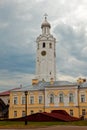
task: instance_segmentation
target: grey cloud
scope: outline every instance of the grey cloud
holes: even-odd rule
[[[74,76],[79,76],[80,73],[86,76],[87,76],[87,74],[85,70],[87,69],[87,60],[84,55],[83,57],[82,55],[82,51],[87,42],[86,35],[85,35],[86,33],[84,28],[81,28],[84,30],[77,31],[73,29],[73,26],[66,25],[62,23],[61,23],[55,27],[54,31],[57,37],[57,38],[59,41],[57,45],[57,63],[59,71],[63,72],[62,73]]]

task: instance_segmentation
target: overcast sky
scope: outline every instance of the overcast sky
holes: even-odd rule
[[[56,62],[57,80],[61,80],[76,81],[78,77],[83,77],[87,78],[87,0],[33,0],[0,0],[0,91],[16,87],[19,87],[21,83],[24,86],[31,84],[32,77],[33,78],[35,78],[36,54],[36,42],[35,44],[36,39],[41,33],[41,23],[43,22],[44,18],[44,14],[47,13],[48,15],[48,21],[50,22],[51,26],[51,32],[57,40],[56,47]]]

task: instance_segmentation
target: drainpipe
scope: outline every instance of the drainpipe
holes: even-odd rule
[[[44,113],[45,111],[45,87],[44,89]]]
[[[80,105],[79,102],[80,104],[79,95],[80,85],[78,85],[78,115],[80,119]]]
[[[25,91],[25,125],[27,125],[27,117],[26,119],[27,115],[27,99],[28,91]]]

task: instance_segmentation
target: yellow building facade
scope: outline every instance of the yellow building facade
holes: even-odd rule
[[[28,115],[39,112],[51,112],[53,110],[64,110],[70,114],[72,116],[79,117],[84,116],[84,118],[87,118],[87,86],[86,88],[87,83],[84,83],[79,86],[76,84],[75,84],[68,82],[61,81],[57,81],[52,84],[49,82],[40,82],[37,84],[30,87],[26,87],[18,90],[16,91],[11,91],[10,96],[9,116],[9,118],[16,118],[25,116],[25,104],[26,98],[25,93],[27,90],[27,115]]]

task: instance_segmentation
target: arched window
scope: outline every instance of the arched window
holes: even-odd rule
[[[49,48],[52,48],[52,43],[49,43]]]
[[[54,103],[54,95],[52,94],[50,94],[50,103]]]
[[[61,103],[65,102],[63,101],[64,99],[63,98],[63,94],[61,92],[59,95],[59,102]]]
[[[45,41],[43,44],[43,48],[45,48]]]
[[[69,102],[73,102],[73,93],[70,93],[69,96]]]

